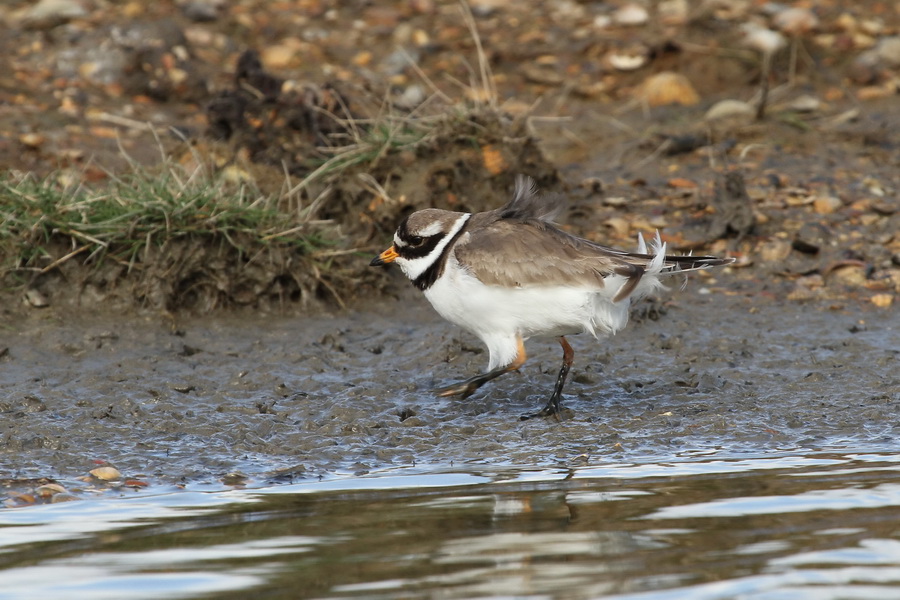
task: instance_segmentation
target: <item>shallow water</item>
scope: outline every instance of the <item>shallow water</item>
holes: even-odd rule
[[[0,564],[3,568],[0,598],[197,598],[201,597],[462,598],[466,597],[719,599],[734,598],[896,598],[900,590],[900,454],[786,454],[739,459],[682,458],[670,461],[605,463],[568,469],[471,468],[417,472],[413,468],[255,489],[203,491],[200,485],[173,493],[142,494],[0,512]]]

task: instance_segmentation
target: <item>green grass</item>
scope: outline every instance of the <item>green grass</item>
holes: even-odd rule
[[[220,240],[245,253],[271,244],[292,245],[307,255],[326,248],[331,244],[322,222],[313,220],[313,206],[301,207],[299,200],[263,194],[247,183],[229,181],[228,177],[207,175],[201,167],[191,173],[169,163],[152,171],[135,166],[125,176],[111,176],[101,184],[67,183],[68,173],[57,173],[42,179],[30,174],[0,176],[0,268],[3,274],[22,272],[45,272],[76,256],[87,263],[113,260],[133,265],[150,246],[159,247],[174,239],[188,237]],[[60,257],[60,241],[71,250]]]

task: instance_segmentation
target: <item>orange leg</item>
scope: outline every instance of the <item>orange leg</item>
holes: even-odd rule
[[[554,416],[558,421],[560,418],[560,404],[563,388],[569,371],[574,359],[574,351],[565,338],[560,336],[559,341],[563,351],[563,363],[559,372],[555,388],[553,393],[546,405],[539,411],[535,413],[521,416],[520,420],[527,420],[536,417]]]
[[[509,365],[495,369],[486,373],[480,374],[461,382],[435,390],[438,395],[444,397],[449,396],[460,395],[463,399],[468,397],[486,383],[502,375],[511,371],[517,370],[523,365],[527,358],[523,340],[519,335],[517,338],[517,355]]]

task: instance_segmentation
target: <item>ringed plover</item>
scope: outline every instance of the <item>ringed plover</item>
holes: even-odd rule
[[[608,247],[571,235],[551,223],[562,207],[555,197],[538,195],[532,179],[519,175],[512,199],[499,209],[474,214],[429,208],[411,214],[399,224],[391,246],[370,262],[371,267],[395,262],[442,317],[474,334],[487,346],[489,357],[488,371],[435,391],[441,396],[469,396],[487,382],[521,367],[526,360],[524,341],[533,336],[557,336],[563,351],[563,360],[553,392],[544,408],[521,419],[552,415],[559,419],[561,394],[575,354],[564,336],[586,332],[598,337],[615,334],[627,325],[631,303],[663,287],[659,277],[728,264],[735,259],[706,256],[668,256],[658,233],[648,246],[639,234],[637,252],[629,252]]]

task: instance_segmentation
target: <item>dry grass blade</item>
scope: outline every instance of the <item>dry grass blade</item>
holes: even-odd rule
[[[461,0],[460,5],[466,25],[476,46],[481,88],[487,96],[487,104],[493,108],[497,109],[497,92],[492,73],[479,35],[474,17],[468,4],[465,0]]]

